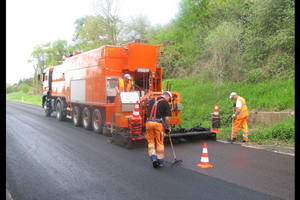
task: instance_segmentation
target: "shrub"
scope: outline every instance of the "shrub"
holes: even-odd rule
[[[29,89],[29,86],[27,84],[23,84],[22,88],[22,92],[25,94],[28,93]]]

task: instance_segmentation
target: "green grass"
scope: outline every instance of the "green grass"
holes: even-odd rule
[[[294,79],[275,81],[272,80],[259,83],[224,83],[220,84],[213,82],[208,82],[204,83],[195,79],[187,78],[185,79],[171,79],[163,81],[163,90],[165,87],[168,80],[171,85],[171,91],[176,91],[180,93],[183,108],[182,115],[182,121],[183,125],[191,125],[197,123],[199,120],[205,123],[211,121],[211,117],[210,113],[214,112],[215,105],[217,102],[221,118],[221,123],[225,125],[231,124],[232,105],[235,101],[229,98],[231,92],[235,92],[246,99],[247,105],[249,110],[262,111],[278,111],[295,108],[295,83]]]
[[[226,139],[226,137],[230,137],[232,123],[231,116],[233,112],[232,105],[235,101],[229,98],[231,92],[235,92],[246,99],[247,105],[249,110],[262,111],[280,111],[289,109],[294,110],[295,108],[295,82],[294,78],[286,80],[269,80],[264,82],[254,83],[223,83],[219,84],[215,82],[203,82],[200,80],[188,78],[184,79],[171,79],[163,81],[163,89],[165,89],[167,82],[171,83],[171,91],[177,91],[181,95],[182,106],[181,125],[185,128],[191,128],[202,123],[202,127],[211,127],[211,113],[214,113],[215,104],[218,103],[219,112],[221,119],[221,133],[217,134],[217,139]],[[243,138],[242,137],[241,129],[238,135],[238,140]],[[255,139],[257,141],[268,140],[268,138],[261,138],[261,140]]]
[[[41,106],[42,104],[42,95],[33,95],[25,94],[21,91],[19,92],[18,92],[6,94],[6,99],[9,100],[13,101],[22,102],[22,96],[23,98],[23,102],[26,103],[30,104],[37,105]]]
[[[294,146],[295,144],[295,119],[293,116],[292,118],[288,118],[283,121],[271,126],[267,127],[261,127],[249,135],[249,140],[254,141],[252,142],[257,142],[260,144],[266,143],[267,140],[269,142],[267,143],[276,144],[280,144],[285,143],[289,146]]]

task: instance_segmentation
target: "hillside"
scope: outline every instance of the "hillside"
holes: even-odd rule
[[[262,111],[280,111],[288,109],[294,109],[295,105],[295,85],[294,78],[283,80],[269,80],[257,83],[244,83],[246,82],[233,83],[229,82],[220,84],[213,82],[202,82],[199,80],[192,78],[184,78],[182,79],[169,79],[163,81],[163,89],[168,81],[171,86],[171,91],[176,91],[180,93],[183,107],[182,110],[182,125],[185,127],[190,127],[199,122],[205,124],[209,124],[211,120],[211,116],[210,113],[214,112],[215,103],[218,103],[220,115],[222,117],[221,124],[227,126],[231,124],[232,104],[235,102],[229,98],[231,92],[235,92],[246,99],[247,105],[249,110]]]

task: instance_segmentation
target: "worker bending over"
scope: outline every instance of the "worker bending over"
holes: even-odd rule
[[[130,75],[129,74],[125,74],[123,79],[119,79],[116,84],[115,87],[117,93],[120,94],[120,92],[132,92],[132,84],[130,80],[132,79]]]
[[[148,152],[152,162],[154,168],[163,167],[164,157],[164,140],[165,134],[163,131],[163,119],[166,127],[166,133],[171,132],[170,123],[171,116],[172,116],[170,108],[169,103],[167,103],[171,101],[172,95],[169,91],[165,91],[160,97],[151,98],[147,112],[146,128],[146,132],[145,136],[147,140],[148,144]],[[155,140],[156,142],[156,149],[155,146]]]
[[[248,140],[248,126],[247,122],[248,116],[248,110],[245,99],[244,98],[237,95],[237,93],[233,92],[232,91],[229,98],[236,100],[236,103],[234,107],[236,107],[236,111],[232,116],[232,118],[236,118],[233,126],[232,135],[232,140],[231,138],[227,138],[228,141],[235,141],[237,137],[237,135],[240,125],[242,126],[243,134],[243,140],[240,142],[247,142]]]

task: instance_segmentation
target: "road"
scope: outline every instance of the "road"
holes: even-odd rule
[[[183,159],[183,163],[180,167],[169,168],[174,161],[170,145],[166,144],[166,158],[165,167],[160,169],[154,169],[147,154],[147,147],[130,150],[107,142],[107,136],[96,134],[92,131],[88,131],[74,126],[71,121],[61,122],[57,121],[54,114],[48,118],[44,117],[41,107],[14,102],[6,101],[6,187],[14,200],[47,199],[141,199],[145,200],[164,199],[295,199],[295,163],[294,156],[281,154],[259,149],[250,148],[213,141],[199,141],[191,143],[174,144],[177,159]],[[196,166],[200,161],[204,142],[207,142],[209,159],[214,168],[203,169]]]

